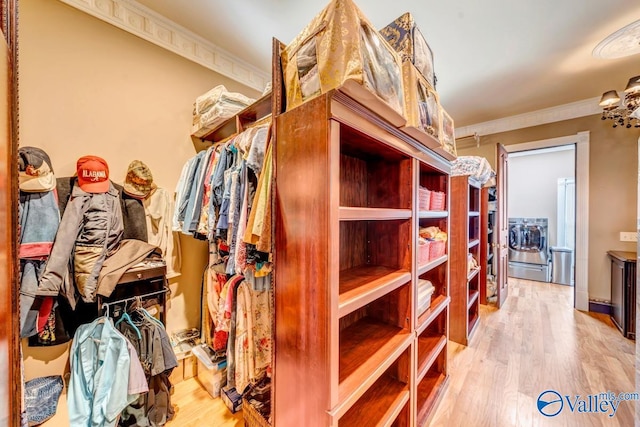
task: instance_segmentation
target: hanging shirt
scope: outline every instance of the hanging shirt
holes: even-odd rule
[[[71,374],[67,397],[70,427],[106,427],[115,426],[119,415],[126,406],[138,398],[137,394],[129,395],[129,380],[131,359],[129,355],[127,340],[115,328],[110,318],[100,317],[91,323],[82,325],[77,329],[70,352],[70,368]]]
[[[162,188],[156,188],[143,202],[146,215],[146,221],[148,240],[150,244],[159,247],[161,250],[167,266],[167,278],[171,278],[180,275],[181,265],[181,254],[178,234],[173,233],[171,222],[171,217],[173,210],[173,203],[167,191]]]

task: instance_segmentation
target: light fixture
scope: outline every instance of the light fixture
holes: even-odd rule
[[[624,91],[624,97],[620,105],[621,98],[615,90],[611,90],[603,93],[599,104],[603,109],[602,116],[602,120],[609,119],[613,121],[613,127],[622,126],[629,128],[633,127],[640,128],[640,75],[631,78],[628,83]]]

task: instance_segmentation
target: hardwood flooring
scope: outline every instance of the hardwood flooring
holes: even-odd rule
[[[198,382],[195,377],[179,383],[174,386],[174,392],[172,396],[172,403],[174,403],[175,413],[174,418],[166,425],[172,427],[240,427],[244,426],[242,412],[232,414],[220,398],[213,399],[208,393]]]
[[[621,402],[615,416],[610,418],[605,415],[571,413],[566,404],[558,416],[551,418],[544,417],[537,410],[536,401],[541,392],[552,389],[563,395],[586,395],[609,391],[617,392],[633,392],[635,388],[635,343],[624,338],[612,324],[607,316],[576,311],[572,307],[572,288],[558,285],[510,279],[510,296],[501,310],[481,305],[480,323],[467,347],[449,342],[449,365],[450,379],[445,392],[430,422],[430,426],[500,427],[523,426],[634,426],[634,402]],[[239,427],[244,425],[241,414],[231,415],[220,399],[212,400],[194,379],[176,385],[173,400],[177,408],[176,417],[168,426]]]
[[[572,307],[572,287],[514,279],[510,279],[509,298],[501,310],[481,305],[481,322],[467,348],[450,342],[449,365],[450,379],[448,387],[431,421],[432,426],[612,426],[634,426],[634,402],[622,402],[613,418],[598,414],[571,413],[566,402],[562,411],[556,417],[548,418],[539,413],[536,405],[538,396],[545,390],[555,390],[564,396],[586,395],[609,391],[618,392],[635,392],[635,343],[622,337],[607,316],[576,311]]]

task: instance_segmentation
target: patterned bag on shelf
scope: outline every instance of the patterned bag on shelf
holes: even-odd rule
[[[404,106],[400,57],[364,16],[352,0],[333,0],[285,49],[282,54],[282,62],[288,110],[292,109],[306,101],[341,86],[349,80],[365,87],[399,114],[404,117]]]

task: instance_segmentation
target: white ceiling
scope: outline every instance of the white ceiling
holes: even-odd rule
[[[419,2],[408,0],[356,0],[362,11],[378,29],[405,12],[411,12],[434,52],[437,89],[443,105],[455,120],[458,127],[532,111],[598,96],[607,89],[623,89],[629,77],[640,74],[640,55],[608,60],[592,58],[591,52],[598,42],[621,27],[640,19],[640,3],[636,0],[431,0]],[[266,72],[270,71],[271,41],[273,36],[286,44],[327,4],[327,0],[189,0],[189,6],[173,0],[137,0],[146,6]]]

